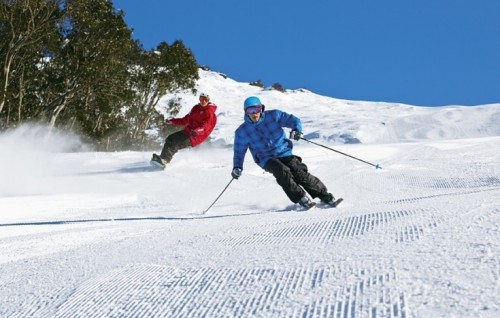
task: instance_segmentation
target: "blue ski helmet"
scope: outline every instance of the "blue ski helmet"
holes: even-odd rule
[[[258,106],[262,106],[262,104],[259,98],[255,97],[256,96],[250,96],[252,97],[248,97],[244,102],[244,109],[249,108],[247,107]]]

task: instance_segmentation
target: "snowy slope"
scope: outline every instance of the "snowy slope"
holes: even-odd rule
[[[471,107],[457,106],[435,107],[422,107],[400,104],[376,102],[366,102],[343,100],[317,95],[304,89],[288,90],[285,94],[275,90],[263,89],[244,83],[240,83],[214,72],[200,71],[200,80],[197,87],[200,92],[208,92],[212,97],[212,101],[219,106],[218,126],[212,136],[212,140],[231,145],[235,126],[242,121],[242,103],[245,98],[252,95],[259,96],[268,109],[277,108],[296,114],[302,119],[306,137],[317,138],[334,143],[387,143],[481,137],[500,135],[500,124],[499,104]],[[186,114],[197,101],[197,96],[185,96],[183,100],[185,106],[180,113]],[[171,96],[167,94],[160,104],[165,104]]]
[[[339,100],[299,90],[284,93],[259,89],[210,72],[202,72],[198,89],[209,92],[218,108],[219,123],[211,144],[178,153],[166,171],[156,171],[149,166],[150,152],[67,152],[81,146],[76,138],[59,135],[48,141],[41,138],[36,129],[20,129],[0,137],[0,317],[496,317],[500,315],[500,215],[499,104],[470,107],[455,106],[432,108],[405,105]],[[229,182],[232,165],[232,134],[242,118],[241,105],[245,96],[258,95],[269,108],[279,108],[302,117],[307,138],[382,166],[381,170],[303,141],[296,143],[295,151],[336,196],[346,199],[337,209],[317,208],[308,212],[297,212],[273,179],[247,158],[243,176],[234,182],[207,214],[202,213]],[[185,95],[183,113],[190,109],[197,97]]]

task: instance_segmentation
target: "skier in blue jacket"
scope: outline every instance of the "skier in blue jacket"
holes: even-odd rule
[[[244,122],[235,131],[233,164],[232,177],[237,180],[242,174],[244,159],[247,150],[249,149],[255,162],[266,171],[271,173],[291,201],[309,209],[316,204],[307,196],[306,192],[313,198],[319,198],[324,203],[335,206],[339,203],[320,180],[308,172],[307,166],[303,163],[301,158],[292,154],[293,143],[291,139],[300,140],[302,128],[300,119],[291,114],[278,110],[265,111],[265,107],[257,97],[251,96],[244,101]],[[291,128],[290,139],[286,137],[283,127]]]

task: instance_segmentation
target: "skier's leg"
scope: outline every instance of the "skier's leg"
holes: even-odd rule
[[[293,203],[297,203],[301,198],[305,196],[305,192],[294,180],[292,173],[289,168],[278,159],[269,159],[264,168],[266,171],[272,173],[276,179],[277,183],[281,186],[288,197]]]
[[[327,188],[320,179],[308,172],[308,168],[302,161],[301,157],[293,155],[295,156],[292,156],[280,158],[280,161],[289,168],[294,179],[296,183],[303,187],[306,192],[313,198],[317,197],[323,200],[327,199],[329,194]]]
[[[177,132],[172,134],[167,137],[160,156],[163,159],[168,163],[171,161],[176,152],[184,148],[191,147],[190,139],[181,131]]]

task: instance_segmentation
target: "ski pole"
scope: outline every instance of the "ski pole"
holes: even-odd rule
[[[318,143],[314,142],[302,137],[299,138],[308,142],[322,147],[338,153],[343,155],[357,160],[375,167],[377,169],[381,169],[383,168],[378,165],[380,164],[374,164],[363,160],[347,154],[331,148]]]
[[[206,214],[208,211],[218,200],[226,190],[234,179],[233,177],[228,184],[226,186],[215,200],[203,213],[204,214]]]

